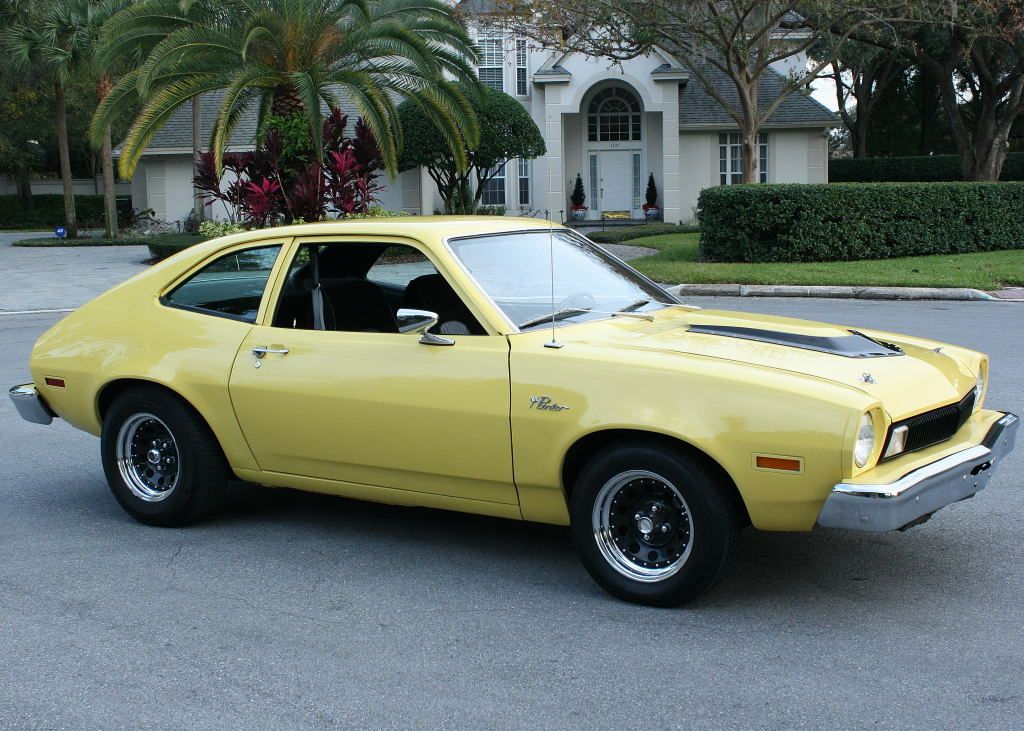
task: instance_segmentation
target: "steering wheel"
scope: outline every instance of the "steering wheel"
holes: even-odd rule
[[[597,306],[596,300],[591,293],[584,291],[577,291],[564,298],[559,304],[556,310],[561,310],[570,308],[593,309]]]

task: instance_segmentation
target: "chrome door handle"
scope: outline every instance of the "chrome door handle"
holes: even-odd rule
[[[262,346],[256,346],[251,349],[252,354],[257,358],[261,358],[268,353],[273,354],[279,354],[283,355],[288,354],[289,350],[286,348],[274,348]]]

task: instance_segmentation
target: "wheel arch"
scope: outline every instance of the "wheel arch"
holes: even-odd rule
[[[646,446],[657,445],[669,451],[682,452],[702,462],[720,476],[745,523],[749,525],[751,521],[745,502],[734,479],[715,459],[695,445],[673,436],[662,433],[640,429],[616,428],[591,432],[581,437],[570,446],[563,460],[561,472],[562,486],[567,506],[570,498],[573,486],[587,462],[600,452],[615,445],[640,444]]]
[[[222,454],[227,460],[227,453],[219,436],[212,426],[209,420],[196,405],[176,390],[158,381],[131,377],[115,378],[104,385],[97,393],[97,416],[101,426],[110,407],[116,398],[122,394],[135,388],[149,388],[161,391],[178,399],[190,407],[200,418],[216,442]]]

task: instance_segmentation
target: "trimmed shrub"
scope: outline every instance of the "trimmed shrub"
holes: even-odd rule
[[[187,248],[207,240],[207,237],[199,234],[167,234],[155,236],[146,242],[153,260],[159,261],[169,257]]]
[[[758,262],[794,262],[875,259],[1024,248],[1024,183],[890,183],[827,185],[743,185],[706,188],[699,197],[700,259],[708,261]]]
[[[945,182],[962,181],[962,165],[960,155],[936,155],[932,156],[889,157],[831,160],[829,164],[829,181],[833,183],[850,182]],[[1024,152],[1008,153],[1000,177],[1000,181],[1024,181]]]
[[[696,225],[656,224],[648,224],[644,225],[638,225],[617,227],[602,231],[583,232],[585,236],[595,243],[608,244],[613,244],[651,236],[679,233],[691,233],[699,230]]]
[[[33,210],[27,212],[19,196],[13,195],[0,195],[0,229],[15,229],[19,230],[48,229],[64,224],[63,195],[44,194],[33,195]],[[103,195],[75,195],[77,221],[80,227],[89,228],[101,228],[103,224]],[[119,197],[117,201],[119,217],[123,216],[132,203],[129,197]]]

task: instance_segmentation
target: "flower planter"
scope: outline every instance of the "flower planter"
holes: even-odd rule
[[[580,209],[571,209],[570,213],[572,220],[577,221],[581,221],[585,219],[587,212],[587,208],[582,208]]]
[[[660,218],[660,207],[648,207],[645,211],[645,217],[650,220],[655,220]]]

